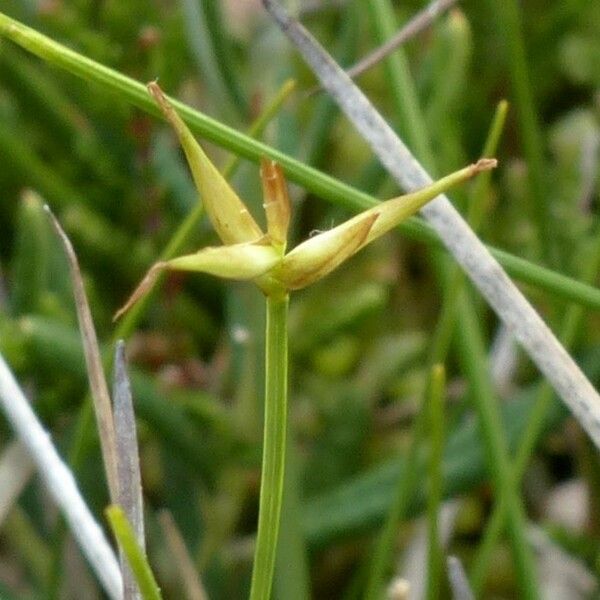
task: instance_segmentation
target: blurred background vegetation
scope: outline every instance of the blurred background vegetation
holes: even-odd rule
[[[100,89],[39,61],[7,41],[0,40],[0,349],[28,391],[38,414],[73,467],[85,497],[99,515],[108,501],[97,440],[86,406],[87,385],[67,266],[34,191],[52,206],[73,241],[81,263],[99,337],[109,348],[115,331],[111,318],[198,199],[174,136],[164,124]],[[444,174],[480,157],[498,101],[507,99],[512,107],[497,155],[501,164],[485,194],[480,232],[486,242],[579,279],[598,282],[592,264],[598,248],[598,171],[600,151],[600,5],[597,0],[465,0],[396,53],[396,74],[408,66],[414,84],[416,120],[402,101],[401,81],[381,64],[360,78],[360,84],[434,174]],[[393,233],[360,254],[345,268],[292,298],[290,397],[292,447],[274,594],[278,598],[354,598],[362,595],[375,542],[401,476],[428,379],[428,358],[446,284],[431,263],[432,247]],[[253,286],[220,282],[208,277],[172,275],[166,281],[127,340],[139,426],[149,557],[167,598],[186,597],[178,570],[165,542],[159,514],[171,512],[211,598],[243,598],[247,594],[256,521],[261,442],[263,302]],[[0,0],[0,10],[79,52],[143,82],[158,79],[166,92],[243,132],[291,77],[299,84],[263,134],[265,142],[382,200],[399,191],[325,94],[306,94],[316,81],[255,0],[128,0]],[[597,454],[558,402],[552,399],[545,414],[544,432],[524,478],[522,494],[536,539],[538,583],[545,597],[551,589],[567,589],[569,598],[590,597],[600,575],[599,468]],[[101,597],[37,478],[33,475],[21,496],[6,514],[0,530],[0,598]],[[468,571],[475,558],[495,500],[459,346],[453,343],[445,361],[448,379],[443,480],[447,500],[443,529],[446,552],[460,556]],[[350,66],[426,3],[373,0],[340,2],[289,2],[342,65]],[[471,294],[478,327],[491,356],[508,439],[514,449],[525,426],[540,376],[503,335],[499,323],[475,294]],[[341,221],[347,213],[292,185],[295,240]],[[593,381],[600,377],[600,322],[597,311],[587,310],[573,331],[571,348]],[[423,468],[397,538],[394,563],[417,549],[427,484]],[[501,540],[485,580],[484,597],[516,597],[509,546]],[[569,307],[563,300],[528,285],[524,290],[556,331],[561,331]],[[256,209],[262,203],[257,165],[243,162],[232,180],[241,197]],[[186,251],[216,242],[214,232],[202,221]],[[396,568],[417,587],[425,567],[409,560]],[[216,165],[224,166],[229,157],[224,149],[205,144]],[[458,207],[465,207],[469,187],[451,194]],[[6,450],[12,433],[2,420],[0,438]]]

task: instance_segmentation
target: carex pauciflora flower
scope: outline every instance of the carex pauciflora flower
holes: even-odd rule
[[[151,288],[158,275],[165,270],[196,271],[231,279],[252,280],[267,296],[284,295],[290,291],[300,289],[321,279],[369,243],[381,236],[417,211],[425,204],[451,187],[468,179],[478,173],[496,167],[496,159],[484,158],[417,191],[385,201],[359,214],[330,230],[315,235],[287,252],[287,236],[291,213],[291,206],[282,169],[274,161],[264,158],[260,164],[267,226],[266,233],[260,228],[242,201],[209,159],[157,84],[153,82],[148,85],[149,91],[174,129],[179,139],[207,214],[223,245],[201,249],[197,252],[154,264],[126,303],[116,314],[116,319],[126,311]]]

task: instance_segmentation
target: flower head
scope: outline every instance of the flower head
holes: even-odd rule
[[[287,236],[291,213],[291,206],[283,173],[281,167],[268,158],[261,161],[261,175],[267,226],[267,232],[263,232],[242,201],[209,159],[155,82],[147,87],[176,133],[182,146],[207,214],[215,230],[223,242],[223,246],[205,248],[195,253],[156,263],[149,271],[127,302],[116,314],[117,319],[151,288],[158,275],[164,270],[178,270],[203,272],[230,279],[253,280],[267,295],[284,294],[291,290],[300,289],[321,279],[373,240],[381,236],[417,211],[425,204],[450,188],[482,171],[494,168],[497,164],[495,159],[481,159],[476,163],[449,175],[418,191],[388,200],[359,214],[331,230],[313,236],[286,254]]]

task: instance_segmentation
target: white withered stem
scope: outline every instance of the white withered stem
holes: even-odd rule
[[[92,515],[81,495],[71,472],[62,460],[51,441],[50,437],[36,417],[29,403],[17,383],[2,356],[0,354],[0,404],[8,420],[33,459],[39,473],[52,497],[61,510],[74,536],[110,598],[114,600],[122,600],[122,579],[117,560],[100,527]]]

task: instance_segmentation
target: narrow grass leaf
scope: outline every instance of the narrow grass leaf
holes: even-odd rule
[[[30,190],[26,190],[22,195],[17,212],[17,236],[15,242],[16,248],[11,267],[11,281],[10,304],[14,314],[26,314],[38,310],[40,301],[49,281],[49,242],[51,238],[49,224],[43,210],[43,200],[39,195]]]
[[[114,416],[117,452],[117,467],[119,488],[118,501],[132,526],[138,545],[145,550],[142,488],[135,417],[130,383],[127,371],[124,342],[120,340],[116,344],[114,364],[113,387]],[[124,600],[136,600],[141,597],[138,588],[132,573],[127,564],[123,555],[121,555],[121,564],[124,583]]]
[[[484,173],[475,180],[469,196],[467,221],[476,232],[480,228],[483,217],[488,207],[486,200],[489,190],[492,172]],[[492,122],[487,135],[482,154],[484,156],[491,156],[496,155],[502,133],[504,129],[509,108],[509,103],[505,100],[501,100],[497,105]]]
[[[116,444],[112,409],[110,397],[102,363],[102,359],[94,326],[77,258],[71,243],[60,224],[46,204],[45,208],[62,243],[68,259],[77,313],[83,344],[86,363],[100,440],[105,471],[112,501],[117,501],[118,495],[118,486]]]
[[[430,26],[435,19],[446,11],[455,4],[459,0],[432,0],[429,4],[416,14],[393,36],[385,43],[347,70],[348,77],[355,78],[371,68],[381,61],[400,46]]]
[[[246,116],[251,112],[249,103],[246,97],[244,81],[239,72],[239,62],[233,47],[233,41],[229,36],[229,24],[223,20],[229,15],[223,14],[226,10],[224,4],[213,0],[200,0],[206,20],[206,28],[211,38],[212,57],[216,62],[218,70],[222,76],[222,80],[233,104],[240,114]]]
[[[3,525],[2,531],[3,543],[9,546],[13,557],[18,556],[27,566],[27,570],[42,587],[46,583],[51,563],[51,554],[50,545],[41,532],[37,522],[32,517],[23,507],[17,504],[10,513]]]
[[[535,402],[527,416],[527,426],[520,439],[513,468],[516,481],[522,480],[532,454],[544,431],[544,425],[552,405],[553,392],[551,387],[546,384],[540,387],[536,395]],[[479,546],[470,570],[470,578],[474,591],[479,594],[483,588],[493,557],[493,553],[506,521],[506,507],[502,502],[495,506],[486,527],[483,538]],[[582,306],[572,305],[567,310],[561,322],[561,339],[568,349],[573,343],[584,316]],[[583,280],[592,281],[596,279],[600,265],[600,234],[596,232],[595,246],[590,249],[586,256],[584,271],[582,275]]]
[[[445,370],[443,365],[435,364],[431,371],[429,383],[429,439],[430,445],[428,465],[429,484],[427,498],[428,549],[427,554],[427,584],[426,599],[433,600],[439,598],[442,584],[443,564],[442,549],[440,543],[439,523],[441,502],[443,495],[443,472],[442,468],[444,441],[444,408],[445,386]]]
[[[402,469],[399,464],[394,473],[394,482],[392,486],[391,499],[386,515],[386,519],[375,545],[369,564],[369,571],[365,595],[365,600],[378,600],[381,596],[387,572],[390,566],[394,552],[396,538],[400,524],[405,517],[419,481],[419,475],[424,467],[421,452],[425,442],[428,412],[425,404],[418,413],[412,428],[412,437]]]
[[[439,156],[434,152],[421,106],[418,89],[411,71],[408,56],[403,48],[399,48],[395,53],[389,55],[382,65],[387,83],[387,89],[390,96],[395,115],[398,119],[398,126],[418,160],[427,168],[434,178],[438,171]],[[370,18],[371,28],[374,36],[379,43],[383,43],[393,35],[398,25],[395,8],[392,0],[364,0]]]
[[[120,506],[116,505],[112,505],[106,508],[105,513],[110,524],[112,531],[128,561],[137,583],[143,600],[162,600],[162,596],[144,551],[137,542],[136,535],[132,527]]]
[[[539,597],[536,580],[536,567],[531,547],[527,540],[525,510],[517,482],[513,475],[510,459],[507,433],[502,426],[501,412],[493,389],[485,347],[482,328],[472,302],[468,301],[465,297],[467,290],[462,290],[461,298],[457,305],[461,327],[457,328],[457,336],[458,354],[462,370],[469,379],[470,396],[476,410],[481,427],[483,444],[487,462],[499,504],[504,505],[507,512],[507,532],[511,548],[520,597],[534,600]]]
[[[509,71],[524,154],[527,162],[527,177],[530,189],[528,197],[532,200],[531,215],[536,226],[539,244],[546,259],[556,258],[557,249],[555,244],[558,222],[550,209],[549,194],[545,178],[547,167],[544,155],[544,143],[533,92],[527,59],[522,15],[523,9],[517,0],[493,0],[488,3],[490,21],[497,24],[506,43],[502,46],[507,50]]]
[[[232,244],[255,241],[263,237],[263,233],[248,211],[246,207],[222,175],[208,158],[188,128],[167,99],[156,82],[148,84],[148,90],[160,107],[165,117],[173,127],[185,152],[196,186],[199,192],[206,211],[214,227],[224,244]]]
[[[0,458],[0,527],[17,500],[30,479],[34,471],[34,464],[26,448],[21,442],[13,441],[3,448]]]
[[[219,55],[223,49],[215,47],[214,42],[215,32],[206,16],[207,8],[203,0],[179,0],[184,16],[184,31],[191,54],[197,65],[199,78],[205,83],[213,100],[214,106],[219,108],[220,113],[229,118],[239,116],[240,112],[245,112],[246,106],[233,92],[238,90],[232,90],[224,78],[220,66]]]

